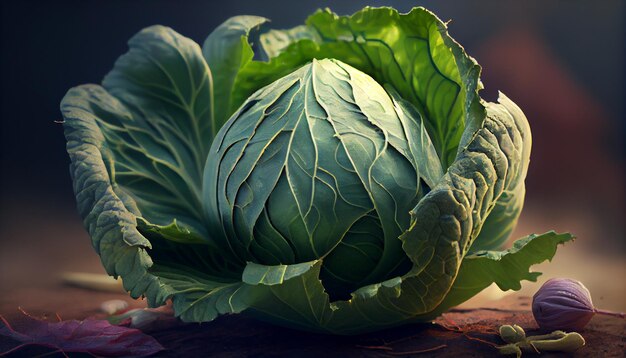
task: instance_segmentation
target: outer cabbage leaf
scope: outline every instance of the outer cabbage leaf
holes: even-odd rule
[[[552,259],[559,245],[573,240],[573,236],[567,233],[559,234],[551,231],[540,235],[530,235],[516,241],[511,248],[501,251],[480,251],[465,256],[456,279],[452,287],[445,298],[436,309],[423,316],[416,317],[417,320],[428,320],[433,319],[447,310],[464,302],[495,282],[501,290],[519,290],[521,286],[520,281],[525,280],[536,282],[540,272],[529,272],[530,266]]]
[[[208,65],[211,69],[215,86],[215,102],[219,104],[215,108],[215,116],[213,130],[213,136],[233,113],[230,112],[234,82],[241,69],[245,67],[254,58],[254,52],[248,40],[251,32],[255,31],[269,20],[256,16],[237,16],[229,19],[218,27],[208,36],[203,45],[202,51]]]
[[[530,161],[530,155],[532,143],[530,127],[526,121],[519,121],[518,126],[524,126],[521,130],[524,134],[524,144],[521,155],[521,159],[518,164],[520,166],[516,170],[516,174],[506,185],[500,197],[482,227],[479,235],[473,243],[470,249],[473,252],[481,250],[492,250],[500,248],[507,240],[515,227],[522,210],[525,196],[525,179]],[[504,106],[488,105],[488,110],[495,116],[504,116],[523,117],[524,115],[520,109],[505,96],[501,95]]]
[[[478,97],[480,67],[447,33],[446,25],[433,14],[424,8],[415,8],[406,14],[400,14],[393,8],[366,8],[350,16],[338,16],[328,10],[320,11],[308,18],[306,27],[270,32],[261,36],[261,42],[266,52],[273,58],[268,62],[253,61],[241,70],[235,82],[231,112],[244,102],[254,91],[288,74],[312,59],[333,58],[340,60],[370,75],[381,84],[388,84],[394,87],[402,97],[417,107],[425,122],[427,129],[445,168],[451,164],[460,149],[459,144],[466,142],[468,138],[462,138],[466,125],[476,130],[480,125],[485,114]]]
[[[462,260],[481,230],[483,224],[505,189],[518,180],[525,145],[530,133],[526,118],[509,99],[501,95],[500,104],[491,104],[487,106],[487,116],[482,127],[473,136],[466,147],[459,155],[442,179],[412,212],[412,225],[402,237],[403,247],[414,264],[413,271],[414,277],[405,278],[403,285],[408,286],[417,293],[419,300],[417,307],[421,314],[432,310],[444,299],[456,276]]]
[[[95,86],[79,88],[69,92],[62,107],[82,101],[84,109],[92,112],[106,143],[104,149],[107,153],[107,167],[112,182],[131,197],[141,215],[154,224],[169,225],[174,218],[182,226],[206,236],[200,200],[201,181],[204,163],[211,141],[213,106],[211,75],[197,44],[162,26],[154,26],[142,30],[129,41],[130,51],[119,58],[114,68],[103,80],[104,89]]]
[[[113,276],[121,276],[126,290],[134,297],[147,296],[150,307],[161,305],[171,296],[177,306],[189,299],[193,290],[182,290],[175,274],[182,264],[185,272],[184,281],[192,287],[200,282],[212,289],[213,298],[225,295],[227,287],[240,279],[244,264],[215,249],[204,227],[198,192],[204,160],[212,139],[212,111],[211,76],[198,45],[165,27],[155,26],[143,30],[129,41],[130,51],[119,59],[115,67],[104,80],[104,86],[84,85],[71,89],[61,103],[68,153],[71,160],[70,170],[80,215],[107,272]],[[220,271],[219,279],[210,274]],[[168,276],[160,276],[160,272],[170,272]],[[203,308],[208,311],[212,308],[206,303]]]
[[[91,237],[94,248],[101,258],[104,267],[110,275],[123,277],[124,287],[134,297],[147,296],[150,305],[162,305],[168,297],[169,291],[162,289],[159,279],[146,272],[153,262],[147,252],[151,246],[149,241],[136,229],[136,208],[128,208],[128,202],[132,202],[120,188],[111,182],[109,163],[113,160],[93,110],[95,101],[98,109],[110,109],[100,113],[108,113],[120,104],[109,96],[105,96],[106,100],[102,99],[104,91],[101,87],[87,85],[70,90],[62,102],[61,107],[65,122],[65,134],[67,141],[67,150],[71,160],[70,171],[73,181],[78,209],[84,224]]]
[[[223,301],[228,299],[232,287],[241,284],[240,278],[231,273],[237,269],[225,254],[214,250],[204,240],[202,244],[191,244],[199,241],[194,233],[177,226],[176,221],[171,225],[161,227],[153,225],[141,218],[132,198],[111,179],[113,173],[108,166],[114,159],[101,129],[101,119],[96,114],[110,113],[111,108],[119,106],[119,102],[109,95],[100,86],[86,85],[71,90],[62,102],[67,149],[71,159],[70,172],[72,176],[79,212],[92,239],[92,243],[109,275],[122,277],[125,290],[134,298],[146,296],[151,307],[163,305],[168,298],[172,298],[177,314],[187,321],[209,320],[215,318],[217,314],[238,312],[242,309],[235,305],[224,308]],[[209,275],[220,267],[221,277]]]
[[[307,25],[301,25],[299,26],[285,30],[276,30],[272,29],[260,35],[260,42],[265,55],[270,59],[277,56],[293,43],[305,39],[311,40],[318,43],[321,42],[321,39],[316,31]]]

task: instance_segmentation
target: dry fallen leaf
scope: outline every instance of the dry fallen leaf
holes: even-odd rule
[[[17,351],[27,346],[42,346],[51,348],[62,353],[87,353],[96,356],[114,357],[125,356],[132,356],[141,357],[151,355],[165,349],[157,340],[137,329],[113,325],[105,320],[88,319],[81,321],[73,320],[54,322],[49,322],[35,318],[22,311],[24,315],[12,325],[7,322],[4,317],[0,316],[0,338],[9,338],[15,341],[15,346],[4,352],[0,352],[0,356]]]

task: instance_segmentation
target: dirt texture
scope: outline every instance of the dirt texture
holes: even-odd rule
[[[239,315],[224,316],[210,323],[181,325],[149,332],[155,338],[167,349],[156,357],[204,356],[221,357],[382,357],[406,356],[435,357],[480,357],[497,355],[496,345],[503,344],[496,331],[500,325],[516,323],[523,327],[529,335],[539,333],[538,328],[529,309],[530,298],[526,296],[509,296],[501,301],[500,307],[485,308],[455,309],[445,314],[430,324],[410,325],[375,333],[349,337],[323,335],[286,329],[261,322]],[[134,301],[122,294],[97,292],[70,287],[59,286],[46,288],[14,291],[12,297],[6,297],[0,310],[9,322],[19,320],[22,314],[15,308],[17,304],[32,315],[56,320],[57,313],[64,319],[101,318],[105,315],[98,310],[101,302],[111,299],[122,299],[128,301],[131,307],[144,307],[144,301]],[[572,355],[553,353],[543,353],[544,357],[624,357],[626,341],[626,320],[607,316],[596,316],[582,333],[588,344]],[[29,356],[47,353],[37,348],[27,348],[9,356]]]

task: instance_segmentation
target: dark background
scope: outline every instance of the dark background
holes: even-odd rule
[[[525,111],[533,131],[533,154],[528,180],[527,206],[515,236],[555,229],[577,233],[579,251],[592,253],[615,266],[590,272],[605,277],[624,274],[624,220],[626,216],[624,200],[625,46],[625,2],[620,0],[586,1],[320,1],[167,1],[163,0],[123,1],[2,1],[1,59],[0,178],[0,285],[29,286],[44,281],[47,273],[79,267],[88,262],[98,264],[75,210],[62,129],[59,102],[69,88],[84,83],[98,83],[127,49],[126,41],[141,28],[154,24],[166,25],[201,44],[209,32],[230,16],[243,14],[262,15],[272,19],[271,27],[282,28],[298,25],[317,8],[330,7],[339,14],[350,14],[369,4],[374,6],[391,5],[404,13],[417,4],[429,8],[445,21],[451,19],[450,32],[483,67],[484,98],[494,101],[498,90],[503,91]],[[583,275],[580,262],[573,259],[572,264],[559,272]],[[613,294],[624,296],[624,285]]]

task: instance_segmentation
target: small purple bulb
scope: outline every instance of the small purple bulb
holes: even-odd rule
[[[545,282],[539,290],[533,296],[532,309],[534,317],[540,328],[547,330],[554,330],[577,331],[582,330],[588,323],[597,311],[594,308],[589,290],[580,282],[576,280],[564,278],[554,278]]]

